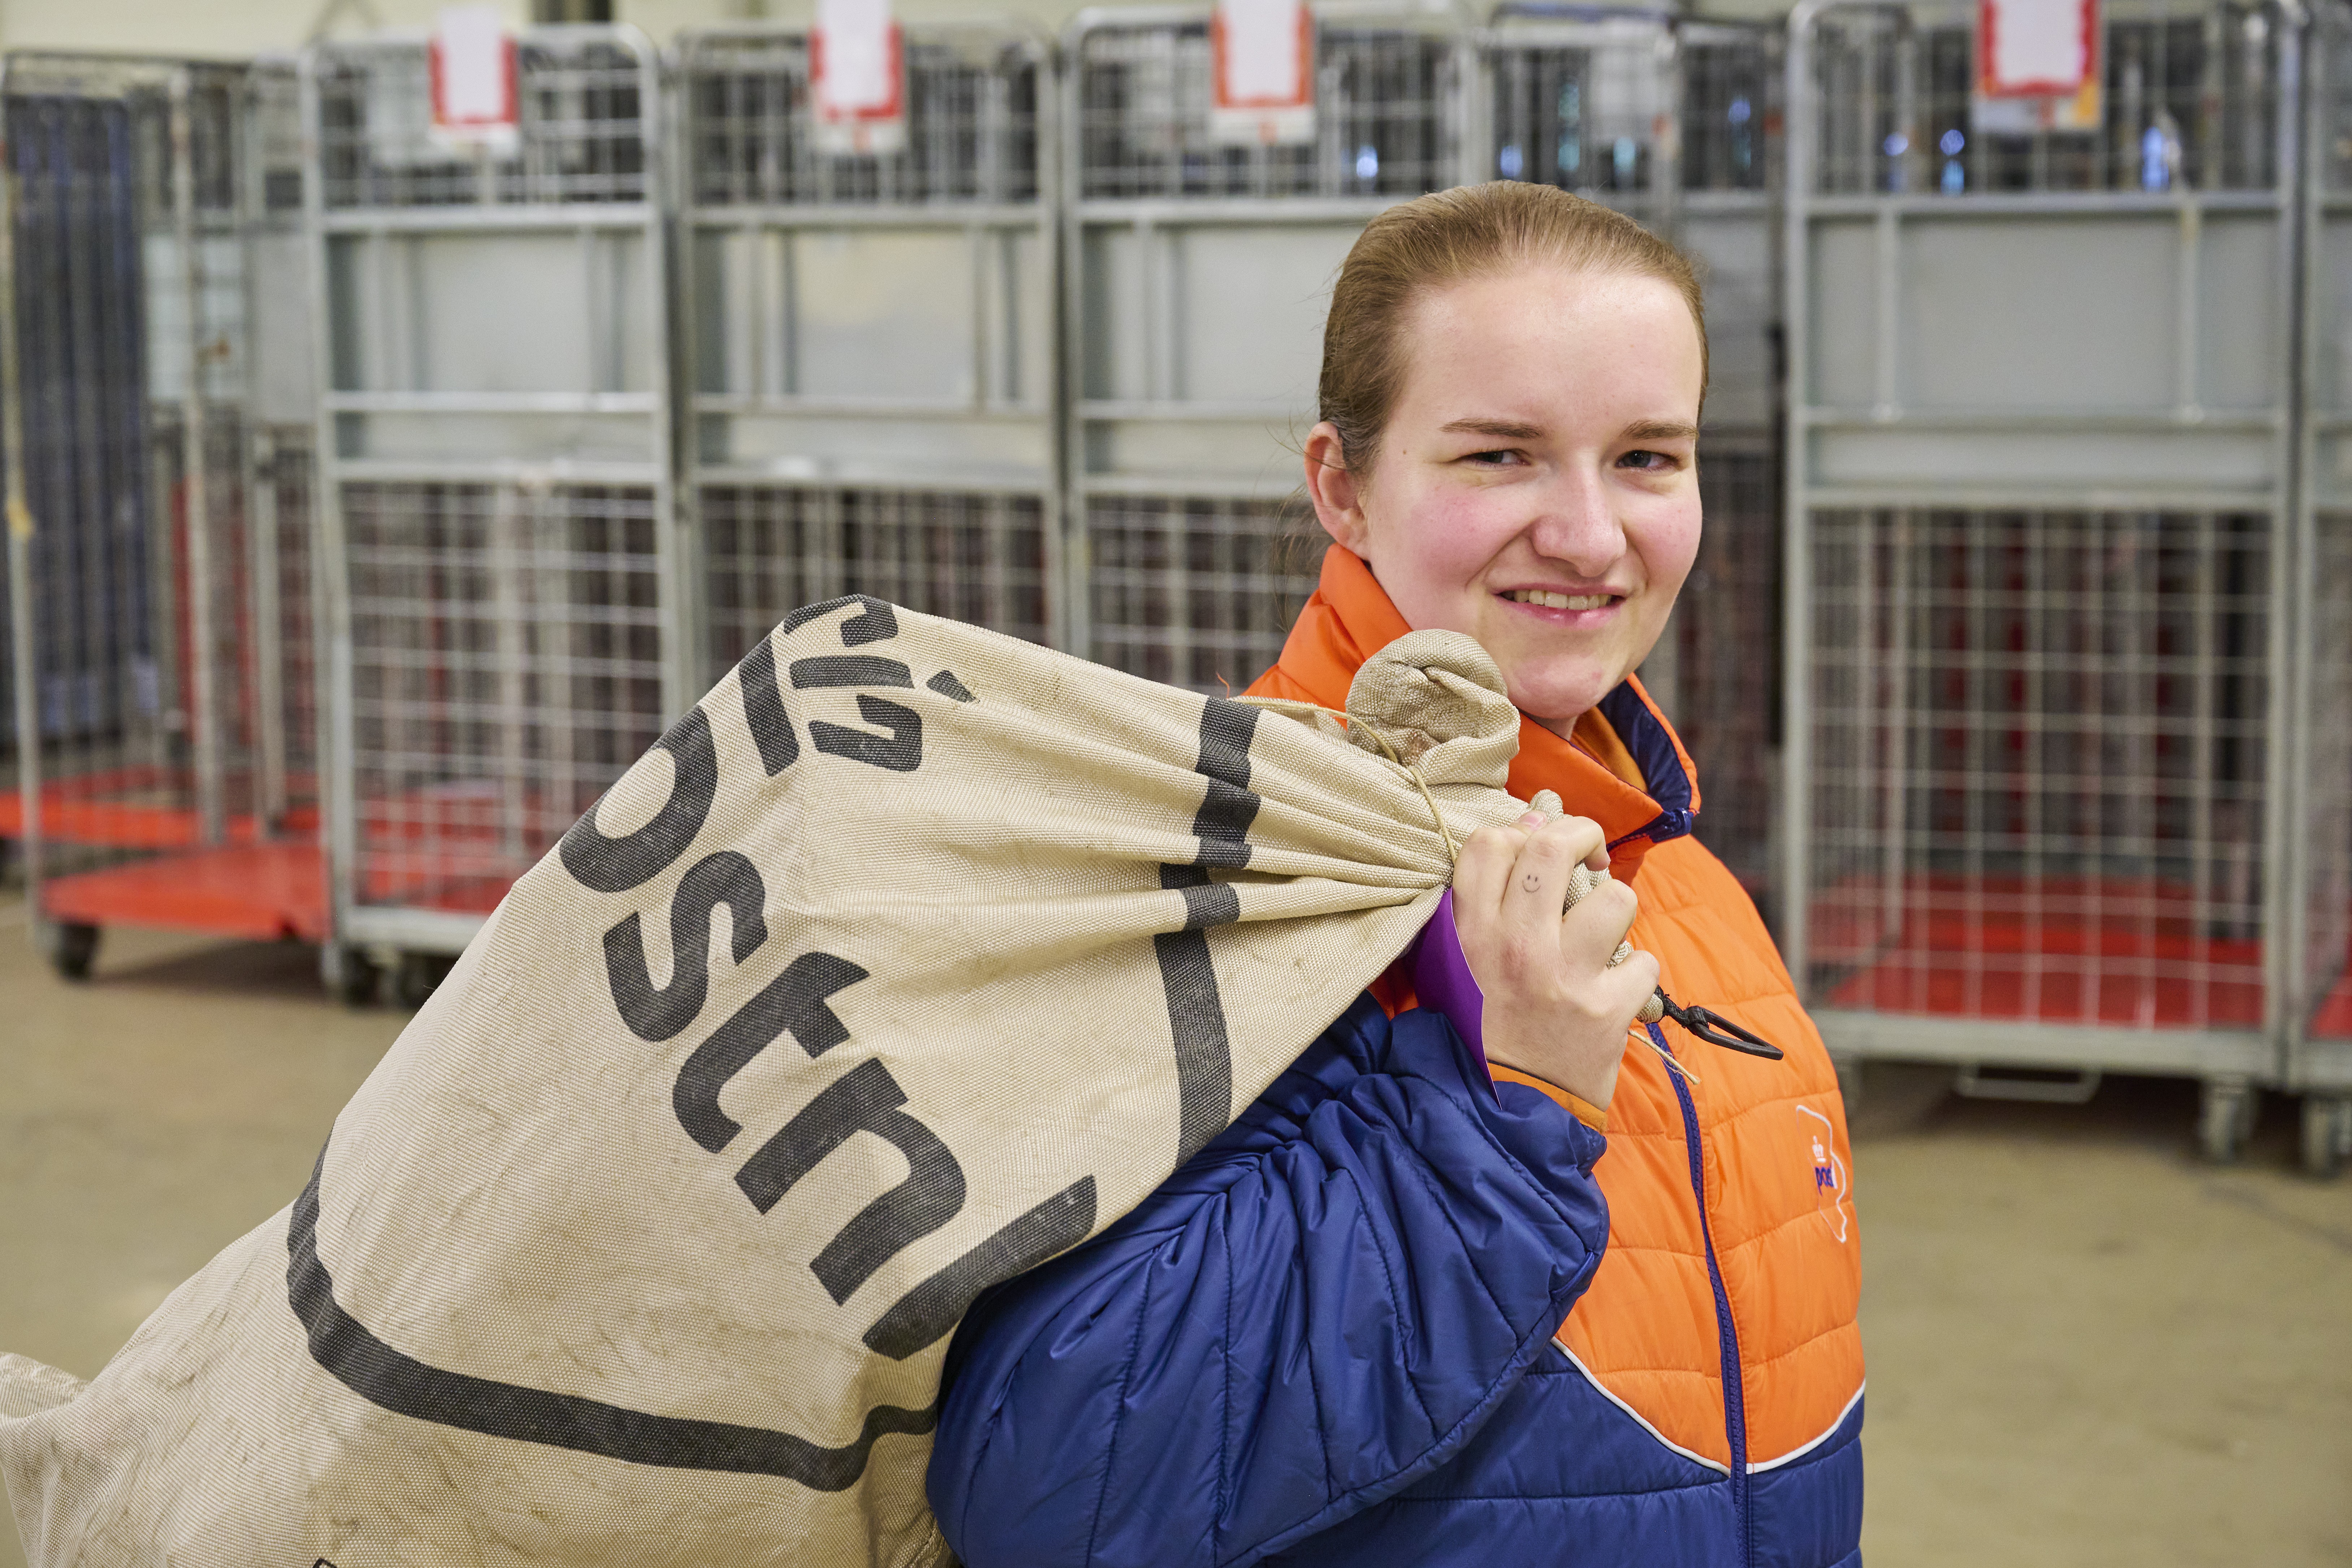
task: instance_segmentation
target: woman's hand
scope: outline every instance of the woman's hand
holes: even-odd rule
[[[1453,887],[1459,941],[1485,999],[1481,1026],[1488,1062],[1504,1065],[1551,1083],[1605,1110],[1613,1094],[1630,1025],[1659,981],[1656,958],[1640,951],[1613,969],[1609,964],[1638,910],[1638,899],[1629,887],[1606,879],[1563,913],[1570,869],[1580,862],[1597,871],[1607,867],[1604,836],[1596,822],[1573,816],[1549,822],[1530,811],[1515,826],[1485,828],[1471,837],[1458,858]]]

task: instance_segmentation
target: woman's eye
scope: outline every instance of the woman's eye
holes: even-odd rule
[[[1669,454],[1644,449],[1626,453],[1618,460],[1619,466],[1649,471],[1663,471],[1674,466],[1675,459]]]
[[[1464,460],[1475,465],[1495,467],[1507,466],[1518,459],[1518,453],[1509,449],[1496,449],[1468,454]]]

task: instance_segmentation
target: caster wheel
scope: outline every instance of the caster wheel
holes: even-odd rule
[[[2199,1146],[2203,1157],[2211,1163],[2225,1164],[2235,1163],[2252,1130],[2258,1110],[2253,1086],[2239,1080],[2208,1080],[2202,1087],[2199,1122]]]
[[[320,950],[321,982],[331,996],[351,1007],[362,1008],[373,1005],[378,997],[382,972],[362,949],[331,942]]]
[[[2352,1097],[2305,1094],[2303,1101],[2302,1164],[2306,1174],[2317,1179],[2330,1179],[2339,1173],[2348,1154],[2352,1156]]]
[[[394,976],[394,997],[399,1005],[411,1009],[421,1008],[450,970],[453,962],[446,956],[415,952],[403,952]]]
[[[55,927],[50,941],[50,960],[58,974],[68,981],[81,982],[89,979],[100,942],[100,927],[75,922],[65,922]]]

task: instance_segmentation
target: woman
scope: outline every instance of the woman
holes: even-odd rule
[[[1859,1272],[1844,1121],[1832,1067],[1745,892],[1689,832],[1700,801],[1688,757],[1631,673],[1659,637],[1699,542],[1695,447],[1706,361],[1699,289],[1685,259],[1626,218],[1546,186],[1506,183],[1440,193],[1382,213],[1354,246],[1333,293],[1306,485],[1333,548],[1278,663],[1252,690],[1339,707],[1362,658],[1412,628],[1463,630],[1493,654],[1524,717],[1513,793],[1559,792],[1570,816],[1482,832],[1465,844],[1454,884],[1463,945],[1484,994],[1485,1067],[1391,974],[1153,1197],[1092,1241],[982,1300],[955,1339],[929,1489],[944,1534],[969,1568],[1065,1564],[1750,1563],[1820,1568],[1859,1562],[1861,1353],[1854,1321]],[[1667,1026],[1628,1029],[1658,981],[1785,1047],[1782,1062],[1729,1053]],[[1559,888],[1578,858],[1615,877],[1562,915]],[[1629,933],[1636,959],[1608,964]]]

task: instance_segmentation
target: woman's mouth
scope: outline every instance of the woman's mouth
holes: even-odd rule
[[[1530,588],[1507,591],[1501,596],[1510,602],[1543,608],[1574,611],[1589,611],[1604,609],[1618,602],[1622,595],[1603,592],[1573,594],[1542,589]]]
[[[1627,601],[1627,595],[1604,589],[1576,592],[1531,587],[1508,590],[1496,595],[1517,612],[1558,631],[1595,632],[1611,624]]]

